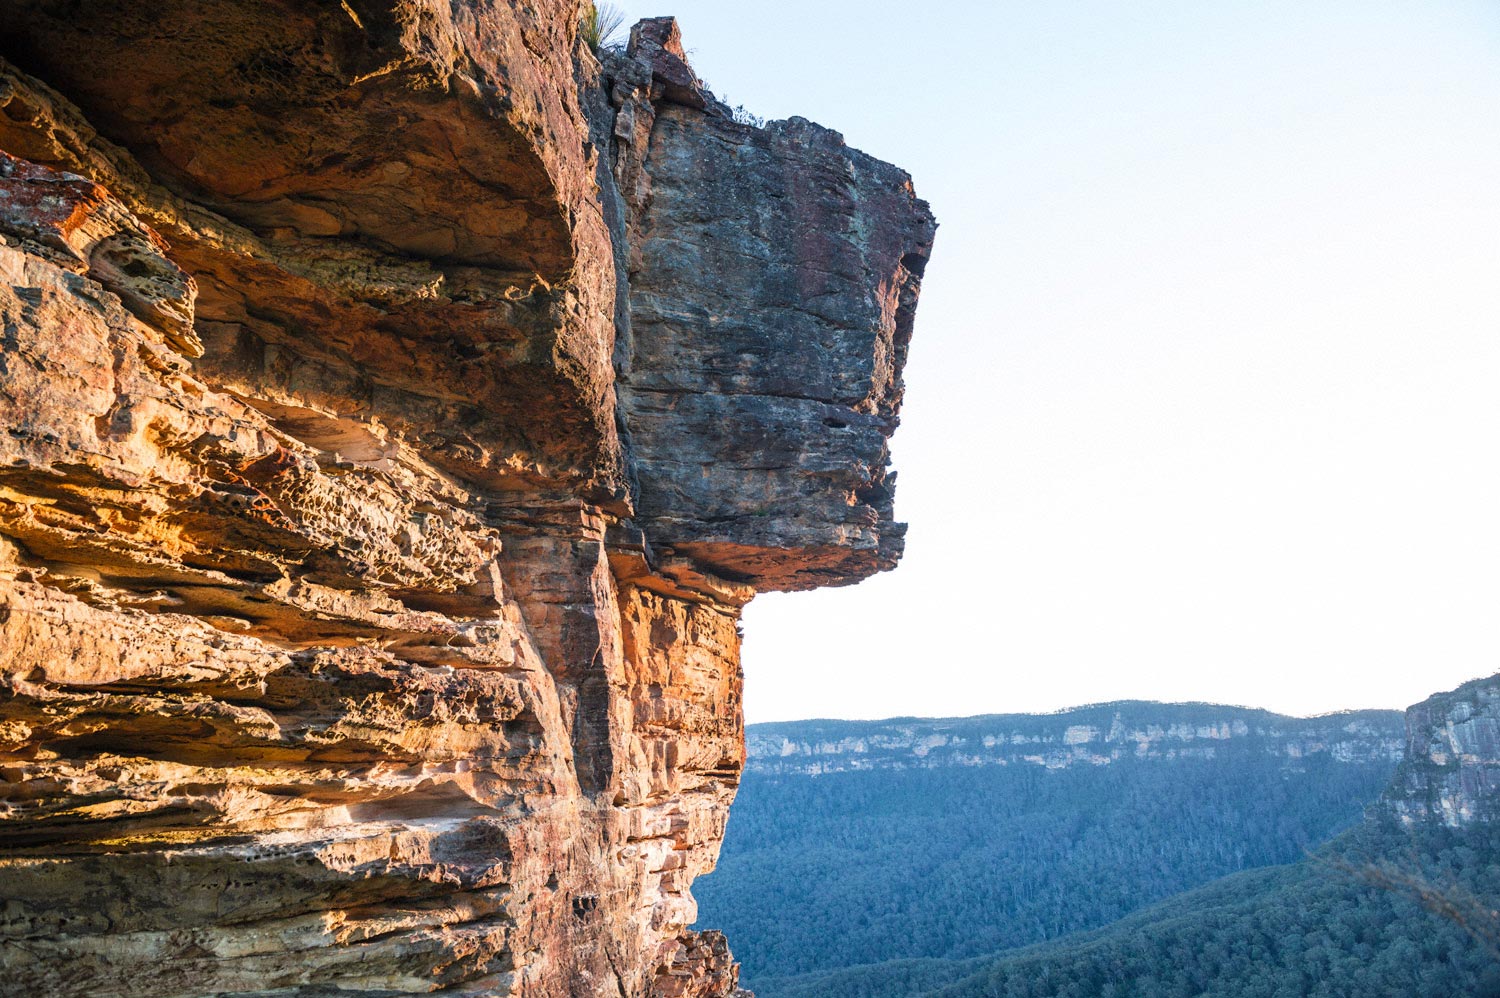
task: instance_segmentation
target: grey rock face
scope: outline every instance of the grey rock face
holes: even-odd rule
[[[701,88],[691,90],[673,25],[655,20],[637,30],[629,55],[612,66],[624,135],[616,170],[629,213],[629,334],[618,347],[620,409],[638,485],[637,516],[655,541],[731,579],[768,589],[792,590],[853,581],[892,566],[901,553],[904,528],[893,521],[887,440],[895,428],[914,309],[936,224],[904,172],[848,147],[839,134],[797,117],[760,127],[741,123]]]
[[[1500,675],[1469,682],[1454,691],[1438,694],[1407,710],[1406,755],[1385,798],[1388,805],[1404,823],[1438,823],[1455,828],[1500,817]]]

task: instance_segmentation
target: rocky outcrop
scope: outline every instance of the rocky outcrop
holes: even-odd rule
[[[900,170],[846,147],[839,134],[797,117],[761,128],[742,123],[694,82],[671,19],[655,19],[636,26],[629,56],[612,61],[623,196],[628,217],[629,330],[619,346],[621,410],[631,434],[640,518],[654,539],[724,576],[772,589],[803,589],[855,579],[895,565],[905,529],[892,521],[892,486],[886,442],[895,427],[917,292],[934,232],[930,218],[913,216],[911,182]]]
[[[1452,692],[1437,694],[1407,710],[1405,756],[1382,802],[1405,825],[1443,825],[1455,828],[1500,819],[1500,676],[1489,676],[1465,684]]]
[[[737,972],[721,935],[693,933],[692,879],[713,866],[744,758],[738,616],[755,591],[848,583],[893,564],[901,549],[886,466],[911,318],[933,227],[907,178],[805,121],[742,125],[695,80],[669,19],[642,22],[627,52],[595,58],[578,40],[576,0],[354,0],[318,3],[0,1],[0,636],[0,974],[8,993],[65,996],[329,995],[716,996],[734,992]]]
[[[772,776],[796,776],[855,771],[1022,765],[1056,769],[1137,761],[1214,758],[1250,754],[1279,757],[1294,770],[1322,757],[1339,763],[1397,763],[1404,748],[1402,714],[1396,711],[1365,710],[1301,718],[1252,709],[1208,704],[1126,701],[1082,707],[1050,714],[989,715],[942,719],[901,718],[882,721],[798,721],[752,725],[747,731],[747,770]]]

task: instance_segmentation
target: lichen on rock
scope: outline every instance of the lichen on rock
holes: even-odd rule
[[[737,972],[722,935],[693,932],[692,879],[713,867],[744,758],[738,618],[754,592],[847,583],[892,566],[900,553],[886,449],[933,223],[906,176],[806,121],[740,125],[691,73],[671,19],[641,22],[627,51],[595,58],[579,40],[577,0],[365,0],[312,4],[0,0],[0,750],[0,877],[6,885],[0,975],[17,994],[162,998],[213,995],[723,996],[735,992]]]

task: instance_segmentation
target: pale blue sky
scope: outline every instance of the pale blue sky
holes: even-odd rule
[[[720,2],[671,0],[666,9],[623,3],[631,17],[675,13],[698,73],[722,96],[768,118],[799,114],[843,131],[851,144],[907,168],[942,223],[913,339],[903,426],[895,439],[899,516],[911,523],[906,561],[894,572],[849,589],[758,598],[746,612],[746,706],[750,721],[822,716],[949,715],[1043,709],[1125,697],[1235,702],[1301,714],[1364,706],[1401,707],[1500,665],[1500,2],[1483,2],[1225,2]]]

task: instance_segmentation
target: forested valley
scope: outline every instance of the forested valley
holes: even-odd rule
[[[1402,726],[1398,712],[1375,712],[1304,721],[1227,707],[1130,703],[1037,717],[991,717],[953,721],[829,722],[751,727],[752,752],[717,872],[697,883],[701,926],[723,928],[735,939],[746,985],[762,996],[913,995],[943,984],[974,988],[975,975],[1000,974],[997,995],[1071,994],[1075,991],[1017,991],[993,955],[1098,929],[1156,902],[1237,872],[1294,863],[1360,819],[1390,779]],[[1309,890],[1309,899],[1327,903],[1335,888],[1302,886],[1311,875],[1282,870],[1226,887],[1237,904],[1271,888]]]
[[[775,981],[760,993],[785,998],[1292,998],[1494,998],[1500,993],[1500,839],[1492,825],[1410,832],[1387,822],[1375,822],[1345,834],[1312,856],[1292,864],[1239,873],[1152,906],[1102,930],[988,957],[966,960],[899,960]]]

